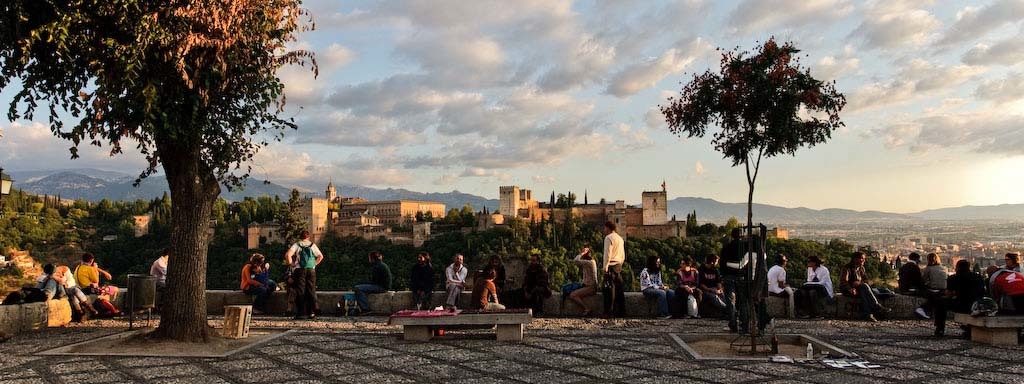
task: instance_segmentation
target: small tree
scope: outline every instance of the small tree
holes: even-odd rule
[[[306,229],[307,225],[306,221],[300,216],[300,210],[304,203],[300,193],[297,189],[293,189],[287,202],[279,207],[276,216],[276,220],[280,226],[278,231],[282,237],[286,239],[286,244],[290,244],[301,239],[301,233]]]
[[[678,99],[670,98],[668,106],[659,106],[672,133],[689,137],[704,137],[710,125],[719,127],[713,136],[712,145],[736,166],[745,166],[748,189],[747,227],[753,228],[752,211],[753,196],[761,159],[783,154],[795,155],[797,148],[823,143],[831,137],[832,131],[844,125],[838,114],[846,104],[845,97],[836,91],[834,82],[823,82],[811,76],[810,71],[801,65],[797,56],[798,50],[789,42],[779,46],[772,37],[753,54],[743,51],[733,50],[723,52],[718,73],[708,71],[694,76],[691,82],[684,86]],[[750,311],[752,343],[758,328],[753,326],[753,302],[763,300],[765,288],[764,261],[762,256],[750,294]],[[753,249],[753,238],[748,236],[747,249]]]
[[[139,179],[163,169],[173,202],[170,250],[174,261],[168,264],[167,289],[156,337],[188,341],[205,341],[208,330],[205,291],[211,210],[222,186],[240,186],[248,174],[247,162],[271,139],[280,139],[286,130],[297,128],[292,119],[280,117],[284,103],[284,85],[275,73],[284,65],[312,62],[312,52],[288,50],[287,44],[296,40],[295,33],[305,29],[307,12],[300,7],[300,0],[88,0],[66,1],[9,0],[0,3],[0,90],[15,84],[8,119],[35,119],[38,106],[48,118],[53,135],[72,142],[72,158],[81,142],[109,146],[111,155],[121,153],[124,146],[134,147],[149,160]],[[64,118],[78,120],[65,127]]]

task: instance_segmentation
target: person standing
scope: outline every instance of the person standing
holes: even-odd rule
[[[315,269],[324,259],[324,255],[317,246],[311,240],[310,231],[302,231],[300,240],[291,246],[285,255],[285,264],[294,265],[293,279],[296,291],[294,319],[308,318],[312,320],[316,318],[315,308],[317,307],[316,276]]]
[[[625,261],[624,241],[620,235],[616,233],[617,225],[610,221],[606,221],[604,225],[604,258],[602,270],[604,274],[604,283],[605,287],[610,288],[604,295],[605,317],[624,317],[625,313],[625,306],[624,283],[621,275],[622,271],[622,266]]]
[[[166,286],[167,265],[169,257],[169,249],[165,248],[157,259],[151,264],[150,275],[156,277],[156,287],[158,291],[163,291]]]
[[[543,304],[545,299],[551,297],[551,291],[549,283],[549,275],[540,260],[540,255],[531,255],[530,262],[525,271],[524,282],[524,297],[527,303],[533,309],[533,316],[543,316]]]
[[[738,316],[737,309],[737,285],[745,263],[741,263],[742,258],[740,241],[742,236],[742,230],[739,228],[734,228],[731,233],[731,240],[723,246],[720,258],[721,262],[720,269],[725,300],[725,311],[728,321],[727,330],[733,333],[737,332],[740,327],[745,330],[748,326],[746,319],[746,309],[741,308],[742,315]]]
[[[370,283],[358,284],[354,288],[356,298],[360,311],[364,313],[370,311],[368,300],[368,294],[383,293],[391,290],[393,277],[389,267],[383,261],[383,254],[379,252],[375,251],[369,254],[368,259],[371,266],[371,279]]]
[[[597,267],[589,247],[584,247],[581,253],[574,258],[574,262],[581,270],[583,286],[571,292],[569,298],[582,308],[581,316],[588,316],[591,312],[591,308],[584,303],[584,299],[596,294],[597,284]]]
[[[417,310],[429,310],[432,291],[434,287],[434,272],[429,253],[425,252],[420,252],[417,257],[417,264],[412,267],[410,281],[410,289],[413,295],[414,305]]]
[[[862,319],[873,322],[878,321],[874,314],[878,312],[888,311],[881,306],[877,298],[874,294],[867,279],[866,271],[864,267],[866,260],[866,254],[862,252],[854,252],[849,263],[842,267],[839,277],[840,289],[843,295],[847,295],[852,298],[858,298],[862,301],[861,312]]]
[[[463,264],[464,258],[462,254],[456,254],[453,259],[453,262],[445,269],[447,295],[446,304],[446,309],[451,310],[457,309],[459,297],[465,286],[465,282],[468,272],[467,268]]]

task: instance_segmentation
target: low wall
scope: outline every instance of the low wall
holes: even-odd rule
[[[393,291],[384,293],[368,295],[371,309],[376,312],[389,313],[413,307],[413,300],[411,291]],[[247,305],[252,303],[252,297],[236,290],[207,290],[207,306],[208,314],[215,315],[223,314],[223,306],[228,305]],[[925,302],[923,298],[911,296],[898,295],[881,301],[891,312],[888,318],[899,319],[909,319],[914,318],[913,310]],[[650,317],[654,315],[656,305],[638,292],[627,292],[625,296],[626,300],[626,316],[631,317]],[[551,297],[544,302],[545,316],[579,316],[582,310],[574,303],[568,300],[563,303],[560,292],[553,292]],[[345,293],[351,295],[352,291],[318,291],[318,302],[323,314],[332,315],[340,314],[337,305]],[[851,318],[860,314],[846,310],[846,302],[851,300],[839,296],[834,304],[825,305],[825,315],[834,318]],[[283,314],[287,309],[287,294],[284,290],[273,293],[268,302],[268,311],[273,314]],[[786,318],[787,299],[769,296],[767,303],[768,312],[773,317]],[[602,293],[597,294],[585,300],[594,313],[600,314],[603,310]],[[435,291],[432,295],[431,305],[435,306],[442,305],[447,295],[442,291]],[[719,316],[717,309],[706,305],[701,310],[702,316],[710,317]],[[466,306],[471,300],[471,292],[462,292],[459,303]],[[673,303],[673,309],[678,303]]]
[[[69,302],[65,299],[59,299],[50,301],[13,305],[0,305],[0,332],[8,334],[15,334],[39,330],[48,327],[60,327],[68,324],[71,319],[71,310]]]

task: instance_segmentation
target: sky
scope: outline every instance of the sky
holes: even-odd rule
[[[755,202],[785,206],[910,212],[950,206],[1024,203],[1024,0],[979,1],[713,0],[652,1],[464,0],[305,1],[317,29],[300,34],[291,48],[314,51],[320,70],[315,79],[308,68],[290,67],[278,72],[286,85],[287,115],[295,118],[300,128],[262,150],[253,161],[253,176],[285,185],[340,183],[431,192],[462,191],[496,199],[499,185],[518,185],[540,196],[570,190],[596,199],[639,201],[642,190],[657,190],[665,179],[670,197],[699,196],[726,202],[745,202],[748,191],[742,167],[734,168],[713,149],[708,138],[683,139],[670,134],[659,110],[694,74],[717,68],[721,48],[751,50],[770,37],[794,43],[801,51],[801,61],[817,79],[833,80],[849,102],[840,114],[845,124],[827,143],[763,161],[755,192]],[[0,165],[8,170],[89,167],[137,173],[146,165],[136,153],[109,157],[106,149],[82,146],[80,160],[68,160],[71,143],[54,138],[43,116],[39,121],[0,121]],[[15,87],[0,92],[0,105],[9,105]]]

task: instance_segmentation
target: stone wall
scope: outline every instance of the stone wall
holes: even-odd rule
[[[39,330],[48,327],[57,327],[67,325],[71,319],[71,310],[70,305],[66,299],[59,299],[50,301],[13,305],[0,305],[0,332],[8,334],[14,334]]]

